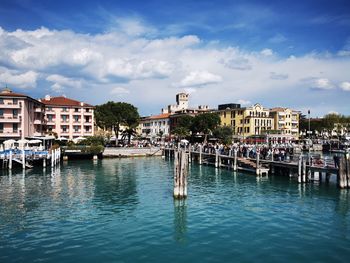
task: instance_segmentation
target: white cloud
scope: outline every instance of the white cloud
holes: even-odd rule
[[[350,82],[343,82],[340,84],[340,88],[345,91],[350,91]]]
[[[118,94],[116,95],[125,94],[129,94],[130,92],[130,91],[123,87],[115,87],[111,89],[110,94],[115,94],[113,95]]]
[[[36,87],[37,77],[38,79],[38,73],[37,73],[33,71],[29,71],[22,73],[17,73],[9,71],[4,71],[6,72],[0,73],[0,82],[4,83],[8,85],[13,86],[20,88],[32,88]]]
[[[284,42],[288,40],[287,39],[284,35],[280,34],[276,34],[276,35],[270,38],[269,41],[271,43],[275,44],[279,44]]]
[[[254,51],[244,50],[239,47],[227,46],[219,41],[207,42],[194,35],[162,37],[152,33],[152,27],[137,17],[134,21],[124,21],[107,33],[95,34],[81,34],[67,30],[60,31],[41,28],[32,31],[18,30],[11,32],[0,29],[0,85],[10,84],[14,88],[36,87],[39,82],[41,88],[36,90],[36,95],[50,88],[57,92],[65,92],[69,97],[78,98],[95,105],[110,100],[111,94],[123,94],[123,99],[143,109],[159,109],[174,101],[175,93],[183,89],[191,91],[190,103],[198,105],[206,104],[211,105],[234,102],[239,98],[249,98],[251,102],[263,101],[266,106],[284,105],[299,109],[308,108],[313,102],[320,112],[322,101],[330,110],[334,109],[340,112],[339,105],[344,105],[338,100],[349,101],[350,93],[340,93],[341,89],[347,90],[348,84],[343,84],[348,77],[348,70],[350,66],[350,56],[339,57],[340,53],[292,55],[288,58],[282,57],[270,49]],[[350,51],[349,44],[344,44],[342,51]],[[316,90],[330,90],[333,92],[312,92]],[[124,90],[133,91],[127,94]],[[347,106],[342,107],[347,110]]]
[[[276,80],[283,80],[288,79],[288,74],[277,73],[275,72],[270,72],[270,78]]]
[[[273,51],[270,49],[263,49],[260,53],[261,55],[266,56],[272,56],[273,55]]]
[[[334,88],[334,86],[329,79],[325,78],[321,78],[313,80],[312,84],[312,88],[323,90],[329,90]]]
[[[241,99],[240,98],[237,102],[242,105],[248,105],[252,104],[252,102],[248,100]]]
[[[192,71],[183,79],[181,81],[179,86],[184,87],[203,86],[205,85],[218,83],[222,81],[222,77],[218,75],[213,74],[207,71]]]
[[[64,87],[70,87],[77,88],[81,88],[82,84],[81,81],[65,77],[57,74],[52,74],[54,75],[49,75],[46,79],[47,81],[55,83],[54,86],[56,83],[56,90],[57,88],[57,87],[61,87],[61,89]]]

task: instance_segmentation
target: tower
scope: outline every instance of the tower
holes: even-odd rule
[[[176,96],[176,101],[178,109],[186,109],[188,108],[188,104],[189,94],[183,93],[178,93]]]

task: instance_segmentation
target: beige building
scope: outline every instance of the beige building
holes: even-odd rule
[[[63,96],[58,97],[54,97],[46,96],[45,98],[40,100],[45,106],[46,119],[48,132],[56,132],[58,137],[63,137],[69,139],[73,139],[78,137],[89,136],[94,136],[94,108],[92,105],[82,102],[67,98]]]
[[[6,88],[0,92],[0,140],[13,139],[23,139],[27,137],[40,136],[44,135],[45,120],[44,117],[45,109],[44,104],[26,95],[21,94],[12,92],[10,89]]]
[[[299,137],[299,119],[300,113],[291,109],[287,108],[278,107],[270,109],[271,114],[274,119],[274,130],[280,134],[283,135],[288,135],[296,139]]]
[[[269,109],[265,108],[259,104],[256,104],[250,107],[242,107],[238,104],[227,104],[228,107],[224,108],[222,106],[224,105],[219,105],[219,110],[221,122],[221,125],[226,126],[232,127],[234,134],[236,138],[245,138],[249,136],[265,134],[268,130],[272,130],[274,126],[274,119],[270,115]]]

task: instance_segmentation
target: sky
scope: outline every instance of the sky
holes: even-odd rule
[[[142,116],[159,114],[161,109],[169,104],[175,104],[175,93],[184,92],[190,93],[190,106],[207,105],[213,108],[225,103],[240,103],[243,107],[259,103],[268,108],[280,106],[293,108],[306,114],[309,109],[313,118],[335,112],[350,116],[350,2],[338,0],[327,1],[321,0],[286,1],[282,0],[248,1],[222,0],[172,0],[107,0],[103,1],[89,0],[0,0],[0,87],[8,87],[14,91],[27,94],[34,98],[41,98],[48,94],[52,96],[65,96],[95,105],[111,101],[123,101],[135,105]]]

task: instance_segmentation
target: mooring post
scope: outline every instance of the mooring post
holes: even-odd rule
[[[347,187],[347,183],[346,181],[347,177],[346,172],[346,155],[340,159],[338,172],[337,179],[337,183],[340,188],[344,188]]]
[[[260,160],[260,154],[258,150],[257,149],[256,156],[256,175],[260,175],[260,162],[259,164]]]
[[[9,166],[8,167],[10,171],[12,168],[12,153],[13,155],[12,150],[10,150],[9,153]]]
[[[186,198],[187,194],[187,183],[188,163],[188,158],[187,154],[183,149],[182,151],[178,151],[175,153],[174,172],[174,190],[173,194],[174,198]]]
[[[22,154],[22,168],[25,169],[25,151],[23,147]]]
[[[303,166],[302,164],[303,168],[302,177],[302,182],[305,183],[306,181],[306,175],[307,169],[306,162],[306,158],[303,158]]]
[[[346,176],[347,188],[350,188],[350,160],[348,151],[345,155],[346,163]]]
[[[234,150],[234,163],[233,170],[236,171],[237,171],[237,153],[238,151],[236,147]]]
[[[229,156],[228,161],[228,165],[230,168],[231,164],[232,151],[232,147],[229,151],[229,155],[227,156]]]
[[[298,183],[301,183],[302,181],[302,157],[300,154],[298,162]]]
[[[54,149],[52,149],[51,152],[51,167],[55,166],[54,165]]]
[[[215,168],[219,167],[218,166],[218,159],[219,159],[218,155],[218,151],[216,148],[215,155]]]
[[[46,166],[46,156],[43,156],[43,168],[47,167]]]
[[[192,159],[191,151],[191,147],[192,149],[191,144],[189,144],[188,149],[188,160],[190,164],[192,162],[191,157]]]
[[[202,165],[202,146],[200,143],[199,148],[199,164]]]
[[[329,184],[330,179],[330,175],[332,175],[328,172],[326,172],[325,180],[327,184],[328,182]]]

